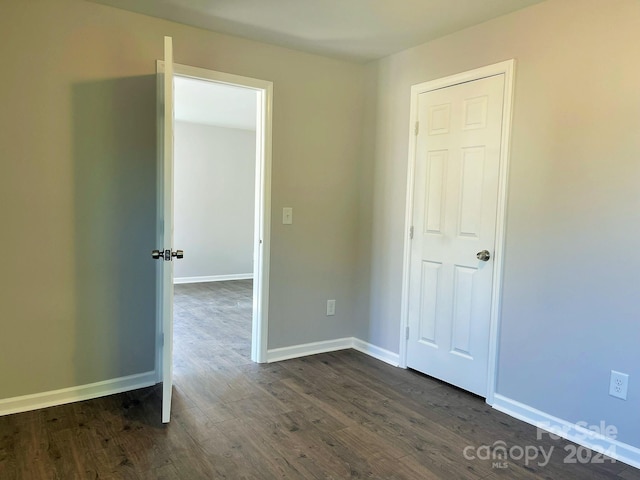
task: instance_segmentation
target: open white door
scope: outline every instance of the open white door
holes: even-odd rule
[[[174,105],[172,37],[165,37],[164,48],[164,73],[158,76],[159,113],[158,132],[158,231],[157,235],[158,249],[152,252],[153,257],[159,260],[158,271],[158,321],[160,329],[161,357],[157,359],[163,385],[162,412],[162,422],[166,423],[170,421],[172,386],[173,314],[173,258],[182,258],[182,251],[173,251],[173,169]]]

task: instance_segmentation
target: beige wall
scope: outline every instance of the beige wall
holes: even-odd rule
[[[363,66],[221,35],[80,0],[3,0],[0,16],[0,56],[2,60],[0,126],[3,171],[0,181],[3,269],[0,308],[0,399],[89,383],[154,370],[155,265],[148,254],[155,246],[155,60],[162,57],[163,35],[173,35],[176,62],[274,81],[272,234],[269,348],[350,336],[356,244],[358,170],[361,123]],[[282,206],[293,206],[295,223],[286,229],[280,224]],[[324,314],[326,298],[337,298],[337,315],[328,319]]]
[[[640,68],[636,59],[640,36],[640,3],[635,0],[551,0],[389,57],[368,66],[374,71],[369,88],[376,90],[377,110],[369,120],[374,123],[374,151],[367,153],[374,161],[371,235],[363,235],[363,250],[371,248],[370,318],[357,326],[356,335],[388,350],[399,351],[400,301],[411,85],[512,58],[517,60],[501,331],[499,347],[498,393],[571,422],[585,421],[592,425],[602,421],[618,426],[620,440],[640,447],[640,361],[637,344],[640,334],[640,304],[637,300],[640,277],[639,233],[640,219]],[[609,372],[612,368],[630,374],[629,399],[625,402],[608,396]]]
[[[255,214],[256,131],[179,121],[174,123],[174,245],[190,253],[174,265],[174,280],[197,278],[193,281],[203,281],[202,277],[254,274],[253,257]],[[251,92],[253,98],[256,103],[256,92]]]

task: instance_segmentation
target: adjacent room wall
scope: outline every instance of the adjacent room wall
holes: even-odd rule
[[[174,277],[177,283],[187,279],[194,282],[199,278],[204,281],[213,277],[253,274],[253,255],[256,147],[254,131],[185,122],[175,122],[174,225],[174,241],[176,247],[185,251],[185,258],[174,263]]]
[[[352,336],[353,294],[355,271],[359,162],[362,108],[363,66],[223,35],[80,0],[3,0],[0,18],[3,107],[0,111],[0,142],[4,169],[0,179],[1,220],[3,237],[3,277],[0,299],[0,399],[76,386],[154,370],[155,341],[155,264],[150,255],[155,246],[156,192],[156,60],[163,57],[163,35],[173,36],[175,62],[267,80],[274,82],[272,200],[269,348]],[[281,225],[283,206],[294,208],[294,225]],[[325,301],[337,298],[336,316],[325,317]]]
[[[601,420],[618,428],[620,441],[640,447],[640,360],[637,344],[640,334],[638,227],[640,223],[640,134],[640,69],[634,59],[640,40],[640,3],[635,0],[551,0],[400,53],[371,64],[370,88],[376,92],[377,111],[371,114],[373,151],[365,151],[375,162],[373,176],[372,227],[361,248],[371,248],[370,319],[357,326],[356,336],[392,351],[399,351],[400,305],[411,85],[513,58],[517,61],[506,241],[506,249],[497,393],[573,423],[583,421],[596,426]],[[608,396],[610,369],[630,374],[628,401]]]

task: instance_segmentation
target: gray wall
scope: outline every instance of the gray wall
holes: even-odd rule
[[[174,264],[174,277],[178,280],[184,277],[200,277],[237,274],[253,274],[254,202],[255,196],[256,132],[252,131],[183,122],[176,122],[174,145],[175,157],[174,196],[175,217],[174,222],[174,240],[176,247],[185,250],[185,257]]]
[[[355,267],[359,143],[352,141],[361,134],[363,66],[214,33],[81,0],[7,0],[2,2],[0,55],[2,59],[0,124],[3,170],[0,180],[2,243],[4,253],[0,305],[0,399],[42,392],[149,371],[154,369],[155,265],[149,254],[155,246],[156,145],[155,60],[163,57],[163,35],[173,35],[175,60],[179,63],[274,81],[272,202],[273,210],[270,285],[269,348],[348,336],[352,334],[353,290]],[[280,223],[282,206],[294,206],[295,224],[285,227]],[[337,316],[325,317],[325,300],[337,298]]]
[[[362,250],[371,249],[370,318],[357,325],[356,336],[398,352],[403,235],[409,129],[410,85],[512,58],[517,60],[507,227],[507,236],[497,393],[572,422],[585,421],[592,425],[602,421],[618,427],[620,440],[640,447],[640,357],[637,343],[640,338],[640,304],[637,300],[640,277],[639,233],[640,217],[640,94],[640,70],[635,59],[640,39],[640,3],[635,0],[551,0],[392,56],[370,65],[370,90],[376,92],[377,110],[368,121],[374,124],[365,154],[374,160],[371,235],[365,235]],[[612,368],[631,375],[627,402],[608,396],[609,372]]]

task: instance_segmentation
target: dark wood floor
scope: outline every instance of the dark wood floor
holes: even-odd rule
[[[344,479],[349,478],[422,479],[640,479],[640,471],[619,463],[565,464],[567,441],[536,438],[536,429],[489,408],[483,400],[412,371],[394,368],[354,351],[344,351],[265,365],[252,364],[249,359],[251,283],[247,281],[176,286],[174,419],[167,427],[160,423],[160,391],[157,387],[0,418],[0,479],[276,479]],[[486,452],[500,441],[517,457],[521,448],[554,453],[549,464],[541,467],[542,456],[530,461],[509,458],[503,461],[466,459],[473,454]]]

